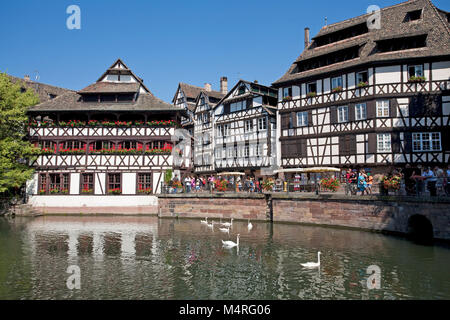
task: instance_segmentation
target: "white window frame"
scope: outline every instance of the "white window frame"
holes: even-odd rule
[[[379,133],[381,134],[377,134],[377,152],[380,153],[388,153],[392,152],[392,138],[390,133]]]
[[[360,77],[358,76],[364,73],[367,75],[367,79],[366,81],[368,82],[369,75],[367,70],[365,71],[361,71],[356,73],[356,84],[359,84],[361,82],[365,82],[361,79],[357,79]]]
[[[258,126],[259,130],[266,130],[267,128],[267,122],[265,117],[261,118],[259,118],[258,121]]]
[[[306,111],[302,112],[297,112],[297,126],[299,127],[303,127],[308,126],[308,112]]]
[[[253,130],[253,120],[245,120],[245,132],[252,132]]]
[[[343,80],[342,76],[338,76],[340,77],[335,77],[331,79],[331,88],[332,90],[338,87],[342,87],[343,89]],[[335,79],[337,83],[337,85],[334,85]],[[338,80],[340,81],[337,81]]]
[[[360,103],[355,105],[355,120],[357,121],[366,120],[367,118],[367,107],[366,103]]]
[[[413,152],[438,152],[442,151],[442,146],[441,133],[439,132],[420,132],[416,133],[412,133],[412,140]],[[434,146],[433,142],[437,142],[439,146],[439,148],[434,148]],[[425,146],[428,145],[428,147]]]
[[[218,125],[217,128],[217,137],[223,137],[223,129],[222,125]]]
[[[384,100],[377,100],[376,102],[376,106],[377,118],[385,118],[390,116],[390,101],[386,99]]]
[[[344,123],[349,121],[349,113],[348,106],[339,106],[337,109],[338,122],[340,123]]]
[[[310,82],[306,84],[306,92],[307,94],[313,92],[317,93],[317,82],[313,81],[315,82]],[[316,87],[316,91],[311,91],[310,89],[310,85],[314,85]]]
[[[413,76],[418,77],[423,77],[424,75],[424,70],[423,65],[408,65],[408,75],[409,77]],[[414,73],[412,76],[410,73],[410,68],[414,68]],[[419,70],[419,74],[418,72]]]

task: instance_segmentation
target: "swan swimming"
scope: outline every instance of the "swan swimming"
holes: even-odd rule
[[[252,223],[250,222],[250,218],[248,221],[248,231],[251,231],[253,227]]]
[[[229,223],[222,223],[222,226],[227,227],[232,227],[233,222],[234,218],[231,218],[231,222]]]
[[[223,241],[222,239],[222,242],[223,246],[228,248],[239,247],[239,242],[240,234],[238,234],[237,237],[237,241],[236,243],[232,241]]]
[[[227,228],[219,228],[220,231],[225,233],[229,233],[230,232],[230,228],[229,227]]]
[[[208,224],[208,219],[206,216],[205,220],[201,220],[201,224]]]
[[[318,260],[317,264],[316,262],[310,262],[302,264],[301,265],[306,268],[313,268],[320,267],[320,257],[321,253],[319,250],[318,255]]]

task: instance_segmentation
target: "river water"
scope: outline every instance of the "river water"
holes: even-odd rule
[[[99,216],[84,217],[72,216],[47,216],[36,218],[0,219],[0,299],[296,299],[450,299],[450,248],[446,245],[426,246],[415,244],[403,238],[358,231],[286,224],[253,223],[253,231],[247,231],[247,222],[235,222],[229,236],[219,231],[216,226],[213,231],[198,220],[159,219],[155,217]],[[380,268],[380,289],[369,290],[367,284],[367,268],[373,264]],[[80,289],[68,290],[67,281],[73,275],[67,272],[68,266],[78,266],[80,271]],[[320,269],[304,269],[300,263],[317,261],[317,251],[322,251]],[[221,240],[236,240],[237,233],[241,234],[239,248],[223,249]]]

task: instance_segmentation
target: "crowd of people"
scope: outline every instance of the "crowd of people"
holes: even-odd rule
[[[217,183],[220,182],[226,186],[226,191],[247,192],[262,192],[261,183],[261,179],[256,179],[255,177],[245,176],[244,177],[238,176],[230,176],[226,177],[210,175],[208,176],[200,176],[188,175],[181,179],[176,175],[172,180],[170,184],[172,186],[180,186],[185,193],[213,192],[216,191],[225,191],[223,190],[218,190]]]
[[[343,172],[345,184],[345,192],[348,196],[348,194],[355,195],[359,192],[361,192],[361,195],[370,195],[373,191],[373,187],[374,179],[371,173],[367,172],[362,168],[359,172],[355,169],[351,169]]]
[[[429,195],[432,196],[450,196],[450,164],[447,168],[433,167],[420,167],[412,168],[409,164],[404,167],[392,170],[389,174],[385,175],[378,174],[376,175],[363,169],[350,169],[342,171],[340,181],[344,186],[345,194],[358,195],[372,195],[374,192],[374,187],[377,186],[380,193],[387,192],[392,189],[402,195],[417,196]],[[217,191],[248,192],[252,193],[263,191],[263,179],[258,179],[253,176],[231,176],[211,175],[207,176],[203,175],[198,176],[188,175],[180,179],[177,175],[173,178],[170,184],[172,188],[170,192],[176,192],[181,189],[186,193],[211,192]],[[294,178],[294,191],[299,191],[300,179],[297,174]],[[273,191],[282,191],[284,188],[275,188],[275,185]]]

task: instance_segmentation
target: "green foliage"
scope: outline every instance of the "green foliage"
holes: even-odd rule
[[[4,192],[16,187],[20,187],[32,176],[33,170],[27,165],[36,154],[36,150],[26,139],[28,118],[26,114],[28,107],[39,103],[39,99],[35,93],[29,89],[22,91],[22,83],[12,83],[6,74],[0,72],[0,192]]]
[[[164,181],[166,185],[170,185],[168,184],[170,183],[172,179],[173,171],[172,169],[169,169],[165,171],[164,177]]]

